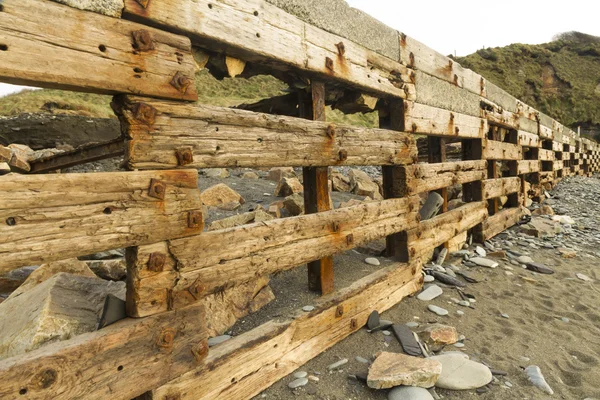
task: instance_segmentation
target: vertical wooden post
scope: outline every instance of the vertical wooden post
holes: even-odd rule
[[[303,170],[303,177],[305,213],[309,214],[331,210],[331,205],[328,181],[328,167],[305,167]],[[334,280],[333,257],[329,256],[319,260],[308,263],[308,280],[309,290],[319,292],[323,295],[333,292],[334,288]],[[326,121],[325,108],[325,85],[321,82],[312,82],[310,96],[305,92],[301,92],[299,104],[299,109],[300,117],[317,121]]]
[[[405,131],[404,116],[404,102],[400,99],[392,99],[384,103],[380,110],[379,123],[380,128],[401,131]],[[403,187],[402,180],[406,178],[403,173],[402,169],[398,166],[382,166],[383,190],[383,197],[387,199],[404,197],[405,195],[401,189]],[[409,262],[409,257],[405,231],[386,237],[386,256],[393,257],[402,262]]]
[[[488,160],[488,179],[494,179],[499,178],[498,164],[496,160]],[[499,204],[500,202],[498,198],[488,199],[488,212],[490,216],[499,213]],[[489,138],[490,140],[499,141],[501,140],[501,132],[499,127],[495,126],[490,126]]]

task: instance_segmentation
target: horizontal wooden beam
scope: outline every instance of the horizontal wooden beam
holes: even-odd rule
[[[517,162],[517,175],[522,175],[537,172],[539,172],[540,168],[540,162],[537,160],[520,160],[518,161]]]
[[[513,208],[508,208],[504,209],[497,214],[489,217],[482,223],[482,230],[483,240],[487,240],[492,238],[509,228],[518,223],[523,213],[522,209],[518,206]]]
[[[123,138],[118,138],[108,142],[100,143],[93,143],[89,145],[82,146],[74,150],[57,154],[46,158],[43,158],[30,162],[31,169],[28,173],[44,173],[58,170],[95,161],[121,156],[125,153],[125,144]]]
[[[473,160],[469,161],[447,162],[431,164],[416,164],[400,167],[396,179],[400,182],[397,186],[399,191],[396,195],[401,196],[421,193],[465,183],[481,180],[487,177],[487,160]]]
[[[319,213],[263,222],[217,231],[203,233],[185,240],[177,240],[131,249],[128,258],[128,289],[127,298],[129,315],[140,317],[184,306],[220,290],[246,282],[256,277],[290,269],[305,263],[348,250],[365,243],[417,226],[418,220],[418,196],[408,198],[384,200]],[[152,268],[151,258],[159,256],[166,261],[160,269]]]
[[[257,113],[241,110],[197,104],[188,104],[134,97],[124,97],[115,101],[115,108],[121,117],[124,132],[129,138],[127,156],[128,166],[133,169],[157,169],[183,167],[190,168],[224,167],[315,166],[344,165],[386,165],[409,164],[417,160],[417,149],[414,137],[407,133],[389,130],[349,126],[289,117]],[[180,152],[185,150],[189,152],[189,158],[182,162]],[[150,121],[139,112],[147,109],[152,116]]]
[[[266,64],[276,69],[308,73],[322,80],[334,81],[381,96],[414,99],[415,95],[412,71],[398,61],[387,58],[351,41],[313,26],[263,0],[229,1],[225,2],[208,0],[168,0],[141,2],[134,0],[125,0],[124,17],[151,24],[189,36],[195,44],[216,51],[247,61]]]
[[[518,143],[520,146],[527,147],[540,147],[540,137],[537,135],[529,132],[523,131],[518,131]]]
[[[94,332],[83,334],[69,340],[49,344],[27,353],[0,361],[0,399],[74,399],[79,398],[102,399],[131,399],[159,386],[197,367],[207,355],[208,350],[205,317],[203,305],[197,304],[184,309],[143,319],[126,319]]]
[[[317,300],[314,311],[307,313],[296,313],[292,319],[285,319],[281,322],[272,321],[214,347],[200,367],[151,392],[151,399],[210,400],[247,399],[253,397],[365,325],[370,314],[374,310],[381,312],[391,308],[407,296],[415,293],[422,286],[421,267],[416,263],[411,265],[394,263],[394,264],[357,281],[348,287]]]
[[[411,260],[421,257],[428,251],[431,251],[442,244],[484,221],[488,215],[487,202],[480,202],[468,203],[460,207],[427,220],[420,223],[419,226],[406,232],[406,246],[408,250],[408,255]]]
[[[464,138],[483,138],[488,130],[487,121],[484,119],[454,112],[447,110],[413,102],[407,101],[405,104],[405,124],[406,130],[413,133],[437,136]]]
[[[482,142],[483,149],[482,158],[490,160],[521,160],[523,152],[521,146],[515,144],[503,142],[492,140],[484,139]]]
[[[496,198],[507,195],[513,193],[519,192],[521,189],[521,177],[509,177],[505,178],[490,179],[482,181],[482,185],[483,199],[487,200],[488,199]]]
[[[538,149],[538,159],[541,161],[553,161],[555,158],[555,152],[551,150],[542,149]]]
[[[42,175],[6,175],[0,181],[0,273],[22,266],[33,265],[129,246],[145,244],[199,233],[203,231],[202,205],[197,184],[197,170],[181,170],[177,171],[120,172],[81,174]]]
[[[80,10],[45,0],[3,0],[0,15],[0,28],[2,32],[2,56],[0,60],[0,81],[15,84],[100,93],[133,93],[164,98],[197,100],[197,93],[194,81],[194,64],[189,39],[132,22]]]

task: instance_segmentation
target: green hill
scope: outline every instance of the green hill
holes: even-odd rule
[[[511,94],[575,130],[581,125],[583,132],[587,132],[592,136],[600,136],[600,38],[577,32],[568,32],[556,36],[553,42],[537,45],[514,44],[500,48],[487,48],[465,57],[455,58],[460,64],[475,71]]]

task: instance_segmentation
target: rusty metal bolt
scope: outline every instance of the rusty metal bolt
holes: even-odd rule
[[[340,226],[338,222],[332,222],[331,227],[332,228],[332,232],[336,233],[340,231]]]
[[[175,338],[177,333],[175,329],[171,328],[165,328],[161,333],[157,339],[156,342],[157,347],[158,347],[162,349],[168,349],[172,348]]]
[[[188,87],[192,84],[192,80],[179,71],[173,76],[173,77],[170,83],[171,85],[179,91],[184,94],[187,92]]]
[[[343,305],[339,305],[337,306],[335,314],[336,318],[338,318],[342,317],[344,313],[344,309]]]
[[[334,70],[334,62],[331,58],[327,57],[326,56],[326,60],[325,65],[327,69],[333,72]]]
[[[145,9],[147,8],[150,2],[150,0],[137,0],[135,1],[139,4]]]
[[[352,320],[351,318],[350,325],[351,329],[354,330],[358,327],[358,323],[356,319],[354,317]]]
[[[455,134],[458,135],[459,135],[460,131],[460,128],[459,127],[455,127]]]
[[[176,149],[175,153],[178,163],[179,166],[184,166],[193,163],[193,156],[192,149],[189,147],[185,147],[187,148],[182,148]]]
[[[411,52],[409,56],[409,63],[410,61],[409,67],[414,67],[415,63],[415,57],[413,53]]]
[[[195,282],[188,290],[188,291],[194,298],[199,299],[204,291],[206,290],[206,286],[201,282]]]
[[[135,119],[151,127],[155,122],[157,111],[155,108],[146,103],[141,102],[135,103],[132,107],[132,112]]]
[[[196,362],[200,362],[208,352],[208,345],[203,342],[202,342],[192,346],[191,351],[196,361]]]
[[[154,272],[162,272],[166,263],[167,258],[165,254],[159,252],[155,252],[150,254],[149,259],[147,265],[148,270]]]
[[[416,249],[413,247],[410,248],[410,253],[411,257],[415,257],[416,253]]]
[[[411,127],[412,133],[416,133],[418,129],[418,125],[417,127],[416,123],[413,123]]]
[[[147,51],[154,50],[154,44],[152,36],[150,32],[144,29],[140,29],[142,30],[133,31],[132,34],[133,41],[132,45],[135,50],[142,51]]]
[[[203,228],[203,216],[201,211],[191,211],[189,212],[188,213],[188,227],[191,228]]]
[[[342,149],[338,152],[338,155],[339,161],[346,161],[348,157],[348,154],[346,150]]]
[[[151,179],[150,185],[148,191],[148,195],[151,197],[156,198],[162,200],[164,200],[166,192],[166,183],[162,181],[155,179]]]
[[[354,243],[354,238],[353,234],[348,234],[346,237],[346,244],[350,246],[351,245]]]
[[[338,54],[341,56],[344,56],[345,54],[345,46],[343,42],[339,42],[336,46],[338,50]]]
[[[336,133],[336,129],[335,125],[331,124],[329,125],[328,126],[326,132],[327,136],[329,139],[333,139],[335,137]]]

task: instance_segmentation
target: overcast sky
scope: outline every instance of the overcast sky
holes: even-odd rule
[[[516,43],[538,44],[551,41],[553,36],[558,33],[575,30],[600,37],[600,3],[595,0],[574,0],[566,1],[546,0],[513,0],[493,1],[471,0],[454,1],[440,0],[416,0],[412,2],[397,0],[347,0],[350,5],[366,12],[388,25],[418,40],[445,55],[454,54],[461,56],[470,54],[483,47],[496,47]],[[0,84],[0,96],[20,90],[18,86]]]

